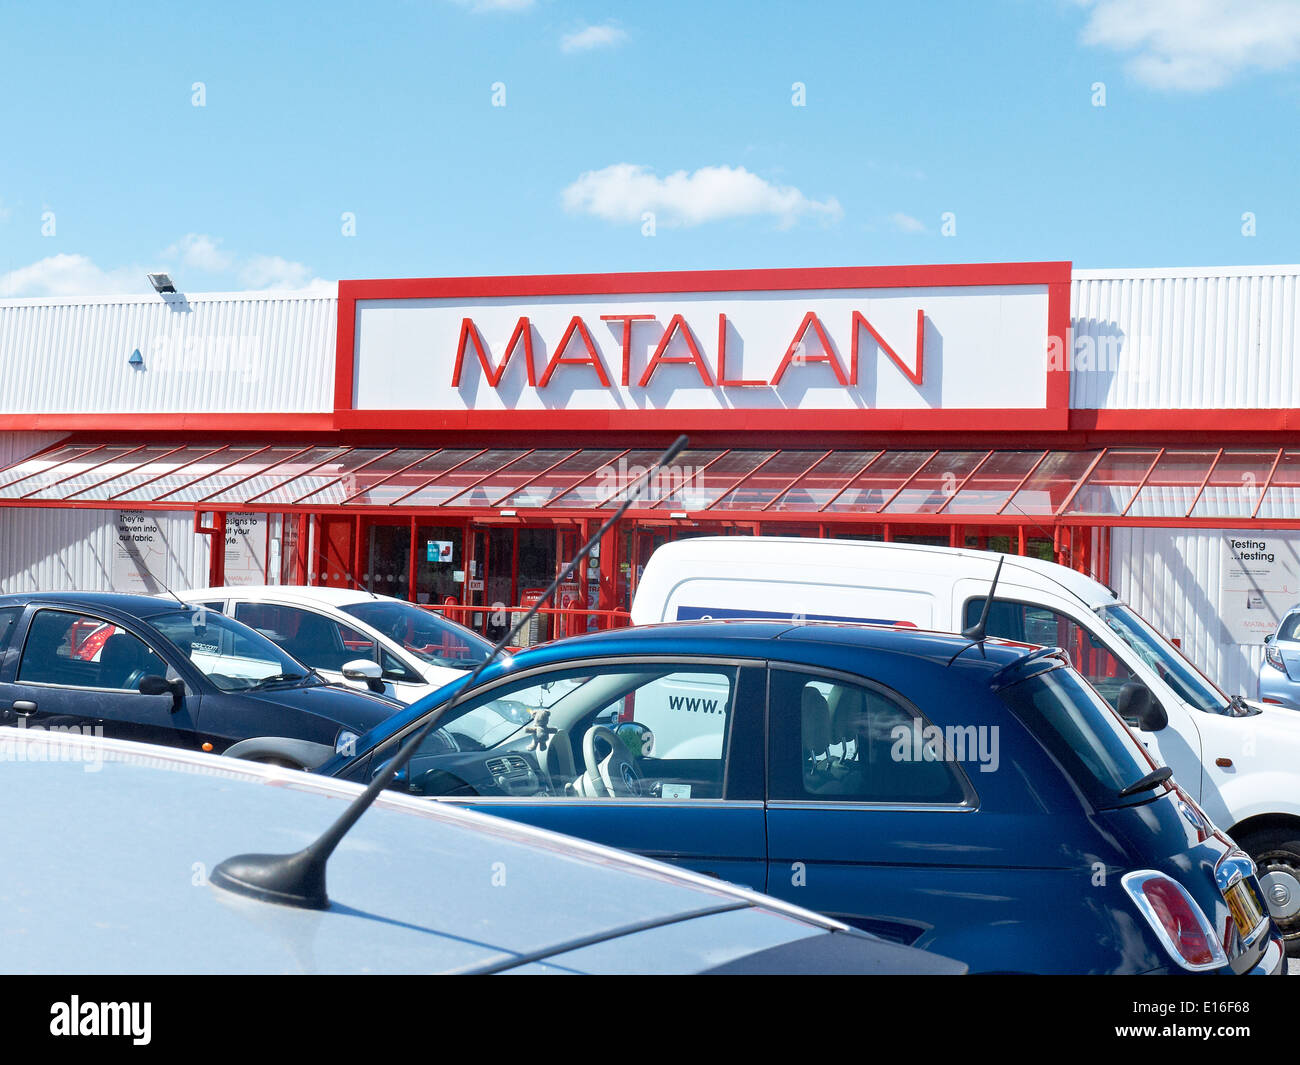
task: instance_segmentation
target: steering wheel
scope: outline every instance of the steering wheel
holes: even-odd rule
[[[624,744],[612,730],[603,725],[593,725],[584,735],[582,747],[585,766],[583,777],[583,790],[593,797],[637,797],[641,795],[641,779]],[[598,738],[611,748],[610,754],[602,761],[598,761],[595,754],[595,742]]]

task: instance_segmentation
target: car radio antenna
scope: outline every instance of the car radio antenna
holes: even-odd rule
[[[407,763],[440,719],[460,702],[463,695],[472,690],[478,677],[504,650],[567,579],[640,495],[634,487],[674,460],[689,443],[683,434],[653,463],[625,487],[626,498],[558,574],[541,596],[520,616],[439,713],[435,712],[404,744],[331,826],[303,850],[287,855],[246,854],[229,857],[214,868],[209,878],[212,884],[227,891],[263,901],[307,909],[326,909],[330,905],[325,885],[327,861],[346,834]]]
[[[985,599],[980,617],[977,623],[962,630],[961,635],[965,638],[978,643],[983,641],[986,637],[986,629],[991,607],[993,602],[1005,556],[1000,556],[997,565],[989,591]]]

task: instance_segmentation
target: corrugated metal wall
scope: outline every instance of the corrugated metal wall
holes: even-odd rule
[[[1159,528],[1114,528],[1111,534],[1111,587],[1166,637],[1180,639],[1183,652],[1228,693],[1255,697],[1258,669],[1262,656],[1262,645],[1237,645],[1219,618],[1223,535],[1235,530],[1182,530]]]
[[[50,446],[59,440],[64,438],[66,434],[59,432],[13,432],[0,434],[0,470],[22,460]]]
[[[313,292],[212,295],[166,300],[158,296],[86,300],[0,300],[0,413],[77,412],[318,412],[332,410],[337,297]],[[144,365],[135,368],[128,361],[138,349]]]
[[[1152,271],[1074,271],[1072,287],[1074,346],[1071,380],[1071,407],[1092,409],[1259,408],[1300,407],[1300,345],[1297,300],[1300,266]]]
[[[44,508],[0,508],[0,592],[72,590],[140,590],[136,588],[115,588],[113,578],[117,511]],[[205,587],[208,582],[208,537],[193,532],[193,515],[188,513],[153,514],[166,546],[166,565],[155,576],[173,590],[189,587]]]

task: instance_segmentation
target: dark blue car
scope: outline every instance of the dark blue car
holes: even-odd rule
[[[843,919],[863,930],[962,960],[975,971],[1084,972],[1281,972],[1282,943],[1263,905],[1253,865],[1155,765],[1113,712],[1073,670],[1063,652],[998,641],[864,626],[757,622],[700,622],[614,631],[545,645],[496,664],[426,740],[399,779],[402,788],[682,864]],[[319,772],[361,781],[370,780],[408,735],[457,690],[456,682],[395,715],[342,755],[323,750]]]
[[[0,725],[53,728],[222,753],[239,741],[254,737],[275,737],[281,749],[267,758],[295,765],[294,744],[341,748],[390,716],[400,705],[388,699],[328,684],[255,631],[223,615],[165,598],[113,593],[48,593],[0,596]]]

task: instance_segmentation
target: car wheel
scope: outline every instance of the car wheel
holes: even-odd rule
[[[1261,889],[1266,903],[1284,937],[1288,957],[1300,957],[1300,833],[1292,828],[1259,832],[1243,839],[1242,845],[1256,863]]]

